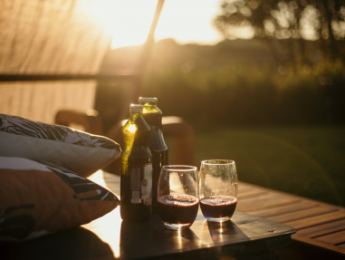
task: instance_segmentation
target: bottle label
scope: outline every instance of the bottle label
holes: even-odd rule
[[[146,205],[150,205],[152,202],[152,164],[145,164],[143,168],[143,179],[141,183],[141,187],[142,195],[141,197]]]
[[[131,199],[131,203],[137,204],[135,203],[141,203],[140,189],[141,173],[141,168],[139,167],[132,167],[130,171],[130,181],[132,198]]]
[[[142,167],[132,167],[130,170],[131,195],[131,203],[135,204],[139,204],[143,201],[144,204],[149,205],[152,203],[152,164],[147,164]]]

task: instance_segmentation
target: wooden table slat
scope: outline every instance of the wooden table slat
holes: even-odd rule
[[[264,195],[258,196],[254,198],[239,198],[237,208],[238,210],[247,212],[248,211],[265,209],[275,207],[279,205],[290,204],[294,203],[299,200],[285,195],[268,193]]]
[[[247,198],[256,198],[256,197],[268,194],[268,192],[267,191],[263,191],[253,190],[255,191],[242,192],[238,194],[238,198],[240,199]]]
[[[290,205],[286,205],[278,206],[273,208],[261,210],[253,211],[247,211],[247,213],[254,215],[256,215],[262,217],[268,217],[285,214],[307,209],[313,208],[319,205],[319,203],[312,202],[308,201],[298,201],[295,203]]]
[[[312,259],[323,259],[327,260],[329,259],[333,260],[333,256],[335,256],[336,259],[340,259],[343,260],[344,258],[345,253],[345,249],[335,245],[324,243],[326,242],[317,241],[317,240],[301,236],[296,236],[296,234],[295,234],[293,235],[292,236],[293,240],[295,240],[306,244],[311,245],[314,251],[318,252],[317,248],[319,247],[319,248],[333,251],[336,254],[329,254],[328,257],[320,258],[321,257],[310,258]],[[306,257],[304,258],[301,259],[311,259]],[[319,251],[322,252],[324,252],[324,250]],[[341,254],[340,258],[339,255],[339,254]],[[303,250],[303,246],[301,249]],[[295,258],[290,258],[293,259]]]
[[[316,240],[330,244],[336,245],[338,244],[345,243],[345,230],[343,231],[342,231],[327,235],[315,238],[315,240]]]
[[[332,207],[326,206],[317,206],[319,207],[312,208],[290,213],[284,214],[278,216],[268,217],[267,218],[273,221],[281,223],[289,222],[308,218],[314,216],[322,215],[326,213],[334,212],[338,211],[338,210]]]
[[[341,230],[345,230],[345,219],[341,219],[343,220],[336,221],[329,223],[312,227],[310,228],[303,229],[299,231],[298,232],[299,235],[304,235],[312,238],[315,237],[324,235],[335,232]]]
[[[243,185],[239,184],[238,188],[238,192],[240,193],[251,192],[253,190],[251,187],[245,186],[243,188]],[[254,189],[254,190],[263,191],[260,189]]]
[[[343,248],[345,249],[345,243],[338,245],[338,247]]]
[[[240,182],[238,184],[238,191],[241,192],[245,191],[246,190],[264,190],[261,187],[252,185],[252,184]]]
[[[317,225],[342,219],[345,215],[345,210],[338,210],[338,211],[321,215],[308,218],[300,220],[295,221],[287,222],[285,224],[293,227],[298,230],[304,228],[311,227]]]

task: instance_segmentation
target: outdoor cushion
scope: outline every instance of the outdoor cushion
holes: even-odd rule
[[[63,167],[84,176],[90,175],[99,169],[104,167],[120,156],[121,150],[120,145],[108,138],[101,136],[92,135],[88,133],[76,130],[65,126],[53,125],[37,122],[14,116],[0,114],[0,156],[7,156],[22,157],[37,160],[43,160]]]
[[[113,194],[104,188],[81,176],[63,168],[46,162],[38,162],[24,158],[12,157],[0,157],[0,241],[19,241],[32,239],[40,236],[67,229],[83,224],[85,224],[113,210],[119,203],[119,199]]]

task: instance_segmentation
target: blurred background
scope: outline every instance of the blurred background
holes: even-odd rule
[[[166,0],[155,33],[155,44],[145,73],[141,95],[146,96],[156,96],[163,114],[181,116],[194,126],[196,134],[196,153],[195,164],[199,166],[201,160],[215,158],[227,158],[236,160],[240,180],[339,205],[345,206],[345,53],[344,37],[345,33],[345,1],[302,0],[292,1],[238,0],[171,1]],[[137,62],[142,46],[127,46],[145,43],[145,34],[139,35],[138,30],[148,32],[150,19],[145,20],[146,12],[153,16],[154,6],[135,2],[137,11],[133,11],[132,4],[128,3],[131,15],[126,16],[126,26],[132,30],[126,31],[126,40],[120,35],[112,39],[112,49],[107,53],[101,68],[105,73],[116,68],[132,69]],[[119,118],[117,111],[109,108],[115,103],[120,105],[126,88],[119,84],[100,84],[97,89],[96,108],[101,114],[107,129]],[[173,149],[171,144],[168,139],[169,150]]]
[[[345,205],[345,0],[286,0],[165,0],[156,27],[150,38],[150,31],[158,0],[94,1],[83,0],[42,2],[33,0],[24,2],[2,0],[0,4],[0,73],[91,73],[111,74],[115,71],[136,71],[140,67],[140,96],[157,96],[159,107],[165,115],[181,116],[194,127],[196,140],[195,165],[199,166],[201,160],[221,158],[236,160],[239,180],[339,205]],[[83,82],[27,83],[37,92],[28,92],[29,87],[15,82],[0,84],[0,112],[12,114],[51,123],[55,112],[62,107],[56,103],[61,99],[64,106],[71,109],[96,109],[102,119],[104,132],[108,132],[114,124],[125,118],[129,102],[128,98],[134,81],[97,79]],[[64,88],[74,92],[64,99],[51,90]],[[172,141],[167,139],[171,155],[174,149]]]

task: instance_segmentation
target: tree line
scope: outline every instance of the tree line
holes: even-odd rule
[[[344,49],[345,29],[345,0],[295,0],[291,1],[271,0],[223,0],[221,4],[221,13],[215,18],[214,23],[215,27],[227,38],[233,39],[237,37],[235,28],[241,28],[250,27],[254,38],[269,40],[268,42],[274,51],[272,40],[289,39],[294,39],[293,44],[289,44],[296,61],[301,62],[307,62],[310,53],[305,44],[305,40],[317,40],[319,43],[319,48],[328,59],[344,59],[345,53]]]

